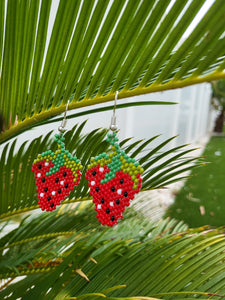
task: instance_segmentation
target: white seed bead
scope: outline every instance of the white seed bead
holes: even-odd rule
[[[118,189],[117,192],[117,194],[121,195],[122,193],[122,189]]]

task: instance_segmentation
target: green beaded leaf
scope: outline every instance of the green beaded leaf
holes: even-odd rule
[[[106,141],[110,144],[111,144],[111,150],[109,154],[107,154],[104,152],[91,159],[91,163],[89,164],[87,169],[90,169],[97,165],[103,166],[106,165],[110,170],[101,181],[102,184],[109,182],[112,179],[116,177],[116,173],[121,170],[125,173],[128,173],[131,177],[134,182],[133,190],[137,188],[138,179],[137,181],[137,174],[142,174],[145,170],[140,166],[139,162],[132,158],[122,150],[121,149],[118,143],[118,139],[116,135],[116,132],[112,133],[113,134],[108,133]]]
[[[60,167],[65,166],[68,168],[70,168],[74,175],[76,175],[76,171],[82,169],[82,166],[79,159],[74,155],[74,157],[67,149],[66,151],[65,146],[63,134],[57,135],[59,134],[55,134],[55,142],[56,140],[59,149],[54,152],[50,150],[45,151],[38,155],[36,159],[34,160],[34,164],[35,164],[43,160],[46,160],[47,162],[51,161],[54,165],[50,168],[49,172],[46,172],[46,176],[50,176],[53,174],[57,173],[60,169]]]

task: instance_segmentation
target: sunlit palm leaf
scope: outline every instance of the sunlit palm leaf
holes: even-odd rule
[[[59,1],[58,7],[56,1],[31,1],[24,0],[15,2],[10,0],[5,3],[1,1],[0,13],[1,15],[0,50],[2,68],[0,82],[0,112],[5,120],[5,128],[18,117],[19,123],[1,135],[2,140],[40,121],[62,112],[65,108],[65,103],[70,99],[69,109],[83,107],[112,100],[116,90],[120,90],[119,98],[184,86],[196,83],[224,77],[225,38],[223,37],[225,22],[223,15],[225,4],[224,0],[215,0],[204,17],[197,19],[198,14],[204,7],[206,0],[193,1],[145,0],[140,2],[135,0],[91,1]],[[194,19],[196,26],[191,25]]]

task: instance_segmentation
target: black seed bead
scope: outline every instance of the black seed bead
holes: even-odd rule
[[[51,199],[50,195],[47,199],[49,202]]]
[[[115,217],[113,215],[111,218],[111,221],[114,221],[115,219]]]
[[[110,213],[110,209],[108,207],[106,210],[107,215],[108,214]]]
[[[54,203],[52,202],[50,205],[50,207],[54,207]]]
[[[58,189],[58,193],[61,194],[61,189]]]
[[[44,192],[47,192],[48,190],[48,188],[46,186],[44,189]]]
[[[56,178],[55,181],[57,184],[59,182],[59,178]]]
[[[104,202],[104,198],[102,198],[101,201],[102,205]]]
[[[38,166],[38,169],[41,169],[42,167],[42,165],[40,163]]]
[[[98,173],[95,171],[93,171],[92,174],[94,176]]]
[[[43,176],[42,180],[43,184],[45,182],[45,178]]]
[[[68,183],[66,183],[65,186],[65,188],[68,188]]]
[[[120,204],[120,200],[118,198],[116,201],[117,206],[118,205]]]
[[[124,183],[124,179],[122,179],[124,178],[120,179],[120,183],[123,184]]]
[[[100,188],[99,190],[99,187],[96,187],[95,190],[97,192],[99,192]]]
[[[63,176],[66,177],[67,173],[65,172],[64,171]]]
[[[127,197],[128,196],[128,192],[124,192],[124,196]]]
[[[111,187],[111,191],[114,192],[115,192],[115,187],[113,187],[115,186]]]

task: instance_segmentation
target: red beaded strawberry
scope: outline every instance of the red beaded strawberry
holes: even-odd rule
[[[50,150],[38,155],[33,164],[32,170],[35,174],[38,196],[39,201],[37,202],[42,210],[51,211],[55,209],[57,204],[58,206],[62,200],[69,196],[69,193],[73,190],[74,186],[79,184],[81,173],[80,171],[82,168],[80,160],[70,154],[68,150],[65,150],[64,139],[63,135],[61,133],[60,135],[56,134],[55,137],[58,144],[58,150],[54,152]]]
[[[103,153],[91,159],[91,162],[86,173],[85,178],[89,181],[90,193],[93,197],[93,201],[95,204],[95,209],[97,212],[97,218],[103,225],[112,226],[118,223],[118,219],[122,219],[125,207],[130,205],[130,200],[134,199],[134,195],[140,191],[142,179],[141,175],[144,171],[136,160],[131,158],[121,150],[117,142],[118,140],[116,133],[108,134],[108,141],[112,146],[112,152],[109,154]]]

